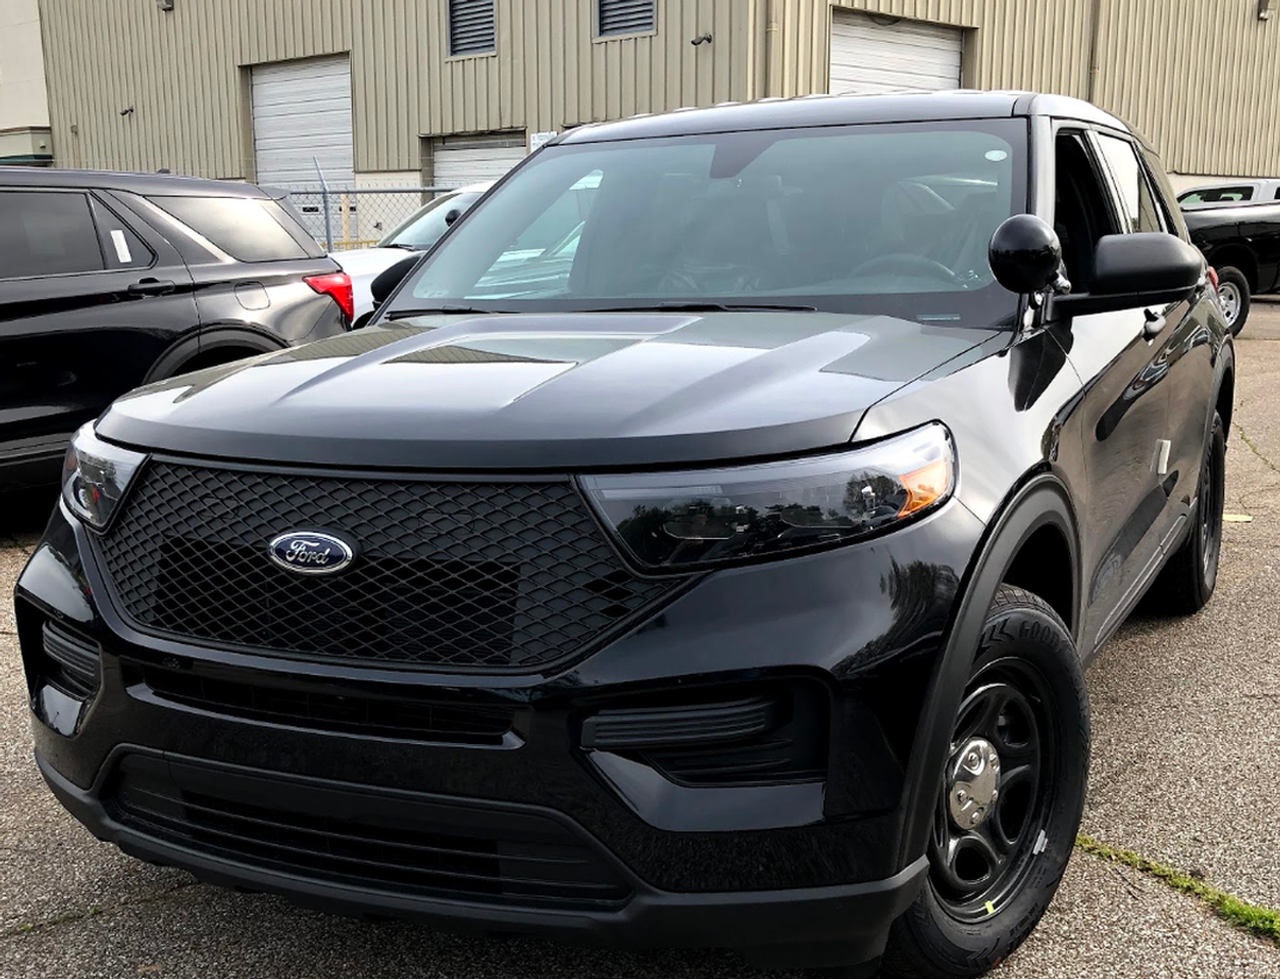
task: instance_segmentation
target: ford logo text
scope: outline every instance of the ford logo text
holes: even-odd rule
[[[269,546],[270,559],[281,567],[295,573],[316,575],[336,573],[347,567],[354,558],[354,551],[351,545],[332,535],[318,532],[302,531],[294,531],[280,535],[272,540]]]

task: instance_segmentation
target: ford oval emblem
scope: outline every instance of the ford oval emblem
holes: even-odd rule
[[[281,567],[295,573],[316,575],[336,573],[347,567],[354,558],[354,548],[338,537],[326,533],[310,531],[293,531],[281,535],[272,540],[269,546],[270,559]]]

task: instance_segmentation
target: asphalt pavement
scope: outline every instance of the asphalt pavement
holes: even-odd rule
[[[1139,613],[1090,668],[1095,747],[1084,831],[1093,837],[1190,872],[1247,901],[1280,906],[1280,609],[1280,305],[1259,305],[1238,344],[1237,410],[1230,441],[1227,510],[1244,520],[1228,523],[1218,594],[1197,617],[1172,621]],[[0,977],[167,977],[191,979],[418,979],[746,979],[759,976],[726,952],[613,953],[531,940],[455,936],[412,925],[347,920],[296,908],[274,898],[225,891],[197,883],[183,872],[141,864],[96,841],[57,806],[31,763],[26,698],[8,594],[42,526],[47,500],[0,504],[0,691]],[[995,973],[1001,979],[1172,979],[1280,977],[1280,947],[1236,931],[1194,900],[1132,870],[1077,852],[1055,904],[1027,945]]]

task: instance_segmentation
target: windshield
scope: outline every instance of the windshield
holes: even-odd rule
[[[413,215],[378,242],[379,248],[396,245],[426,251],[438,241],[449,227],[446,218],[452,211],[465,212],[482,196],[482,192],[450,192],[434,199],[417,211]]]
[[[745,132],[548,147],[529,161],[458,227],[399,295],[390,313],[460,308],[488,311],[562,311],[639,308],[669,305],[809,307],[828,311],[882,313],[924,322],[990,326],[1010,318],[1017,300],[996,284],[988,262],[988,242],[1003,219],[1026,210],[1026,123],[1015,119]]]

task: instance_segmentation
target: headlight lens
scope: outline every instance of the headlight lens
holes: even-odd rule
[[[63,497],[69,508],[86,523],[99,530],[106,527],[146,456],[99,440],[90,422],[80,428],[73,438],[65,459],[62,486]]]
[[[953,493],[956,467],[954,449],[947,428],[935,423],[865,448],[823,456],[745,467],[677,473],[591,476],[582,478],[583,487],[607,524],[639,564],[654,568],[681,568],[782,555],[797,550],[833,545],[871,535],[940,505]]]

